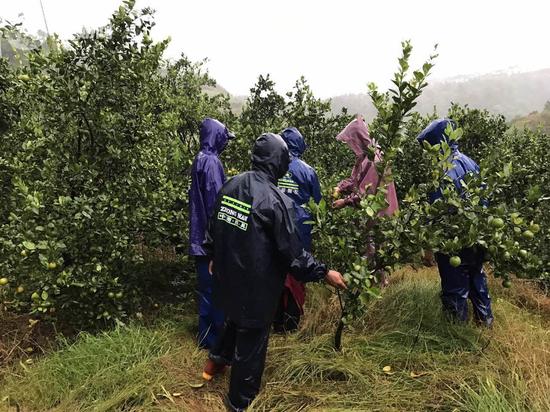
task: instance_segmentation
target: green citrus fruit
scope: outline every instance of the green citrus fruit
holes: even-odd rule
[[[523,224],[523,219],[520,217],[516,218],[514,218],[513,221],[514,225],[520,226],[519,225]]]
[[[7,278],[3,277],[4,278],[0,278],[0,286],[3,286],[8,284],[9,282],[9,280]]]
[[[115,296],[116,295],[112,292],[109,292],[108,295],[109,298],[114,298]]]
[[[53,270],[57,268],[57,266],[56,262],[49,262],[48,264],[48,268],[49,270]]]
[[[527,230],[523,232],[522,236],[526,239],[530,240],[534,238],[534,234],[531,230]]]
[[[27,252],[26,250],[22,250],[20,254],[21,254],[21,256],[25,257],[27,256]]]
[[[23,293],[25,289],[24,288],[23,286],[18,286],[16,290],[17,293]]]
[[[505,279],[504,281],[503,279],[502,286],[505,288],[510,288],[512,284],[510,280],[509,279]]]
[[[449,261],[451,266],[456,267],[460,266],[461,262],[461,261],[460,257],[456,256],[452,256]]]
[[[495,218],[491,220],[491,226],[498,229],[504,227],[504,222],[502,218]]]
[[[529,255],[528,254],[527,250],[523,249],[522,248],[519,252],[520,256],[524,258],[525,258]]]

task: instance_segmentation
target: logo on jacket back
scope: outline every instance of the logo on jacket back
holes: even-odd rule
[[[282,178],[278,180],[278,186],[280,190],[284,193],[289,194],[298,194],[299,188],[298,184],[292,179],[292,175],[290,172],[286,172],[288,173]]]
[[[250,213],[251,205],[226,195],[223,195],[220,209],[217,216],[218,220],[223,221],[240,229],[246,231],[248,227],[248,223],[247,223]]]

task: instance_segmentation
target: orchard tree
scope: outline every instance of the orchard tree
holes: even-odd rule
[[[353,165],[353,157],[344,145],[336,141],[334,137],[352,118],[344,111],[335,115],[331,112],[330,101],[316,98],[304,77],[297,80],[293,89],[282,96],[275,89],[275,82],[268,75],[259,77],[258,81],[252,89],[236,125],[237,139],[230,146],[226,155],[227,163],[231,164],[239,170],[246,170],[249,166],[249,153],[255,139],[263,133],[268,132],[279,133],[286,127],[297,127],[303,135],[308,146],[304,159],[317,170],[322,181],[333,180],[336,174],[343,170],[342,165]]]
[[[335,345],[340,348],[342,330],[345,324],[361,315],[370,298],[378,296],[378,276],[382,271],[391,272],[401,265],[420,261],[427,251],[440,252],[454,257],[453,262],[459,264],[458,251],[470,247],[479,247],[485,250],[496,275],[503,277],[507,286],[510,272],[525,276],[534,276],[543,264],[541,258],[532,252],[532,242],[540,228],[536,222],[523,219],[514,205],[500,200],[499,195],[510,185],[511,165],[506,163],[502,169],[485,165],[480,176],[471,176],[463,181],[460,192],[445,174],[451,167],[451,149],[447,143],[434,146],[425,145],[422,155],[425,159],[427,182],[410,188],[400,205],[400,210],[393,217],[380,214],[388,206],[385,199],[387,183],[392,180],[391,173],[406,141],[414,137],[404,131],[406,120],[424,88],[436,54],[432,55],[424,65],[407,78],[412,47],[409,42],[404,42],[398,70],[393,79],[395,88],[381,94],[374,85],[370,85],[370,95],[378,113],[370,128],[372,138],[380,144],[385,157],[376,166],[380,177],[376,193],[367,195],[361,202],[360,208],[332,212],[324,202],[317,206],[310,202],[314,217],[317,248],[331,266],[343,268],[349,287],[341,298],[342,316],[336,332]],[[370,259],[365,257],[369,237],[377,244],[375,256]],[[454,131],[448,129],[449,140],[459,141],[463,132],[461,128]],[[441,190],[441,200],[429,203],[429,194]]]
[[[305,138],[308,148],[305,153],[304,158],[317,172],[321,181],[328,184],[349,167],[353,167],[354,161],[353,155],[345,145],[335,139],[336,135],[351,121],[352,117],[348,115],[345,109],[339,114],[332,114],[330,100],[323,100],[316,97],[304,77],[301,77],[295,84],[294,88],[286,94],[288,100],[284,113],[285,127],[290,126],[297,127]]]
[[[175,235],[182,237],[186,222],[184,208],[174,205],[186,197],[185,175],[190,154],[185,145],[196,136],[196,127],[203,116],[227,113],[225,103],[202,92],[202,87],[212,83],[197,67],[184,58],[174,64],[166,64],[162,58],[169,41],[153,42],[150,35],[154,24],[151,9],[134,10],[134,1],[126,1],[112,17],[107,27],[75,36],[67,46],[60,43],[46,52],[38,51],[28,54],[28,64],[17,69],[0,64],[1,104],[8,107],[8,122],[0,137],[0,181],[3,197],[0,212],[0,276],[9,282],[1,288],[2,301],[8,308],[44,317],[59,317],[82,326],[124,317],[136,312],[148,297],[147,278],[139,276],[147,247],[160,247]]]

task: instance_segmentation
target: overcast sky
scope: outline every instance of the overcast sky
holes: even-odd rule
[[[304,75],[318,95],[325,97],[339,94],[365,92],[367,82],[374,81],[384,86],[395,69],[402,39],[413,40],[415,61],[419,63],[429,55],[435,43],[439,43],[439,55],[433,77],[439,79],[460,75],[491,72],[505,69],[526,70],[550,67],[550,0],[380,0],[376,1],[346,0],[328,1],[314,0],[138,0],[138,7],[151,6],[157,11],[154,37],[158,39],[169,36],[173,39],[167,55],[174,58],[182,52],[195,60],[208,58],[208,70],[232,94],[247,94],[259,74],[270,73],[282,91],[289,90],[299,76]],[[42,0],[50,30],[65,39],[84,28],[93,28],[104,24],[121,2],[117,0]],[[23,23],[31,33],[45,29],[39,0],[0,0],[0,17],[14,22],[20,20],[19,13],[24,13]]]

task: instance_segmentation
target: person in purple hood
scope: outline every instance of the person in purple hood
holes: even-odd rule
[[[217,120],[210,118],[205,118],[200,126],[200,150],[193,163],[191,173],[191,186],[189,192],[189,208],[190,224],[189,229],[190,245],[189,254],[195,257],[198,285],[199,319],[199,329],[198,338],[199,346],[206,349],[211,349],[216,340],[218,331],[223,324],[224,314],[213,305],[211,297],[212,293],[212,277],[208,270],[208,259],[202,245],[204,241],[208,220],[212,213],[218,193],[226,180],[223,166],[219,158],[220,153],[224,150],[230,139],[234,138],[225,125]]]

